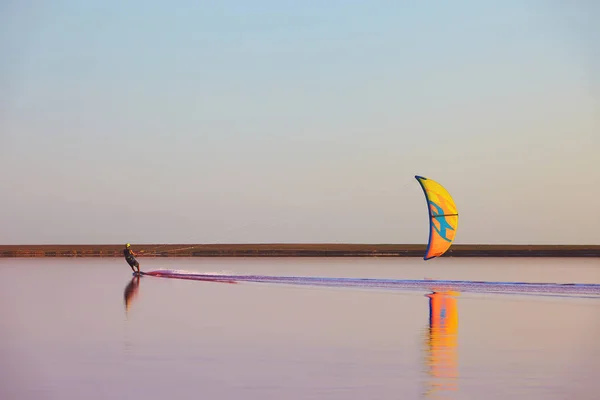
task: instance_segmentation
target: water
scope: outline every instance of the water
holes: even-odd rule
[[[0,259],[0,308],[3,317],[0,334],[0,399],[162,399],[166,398],[189,399],[473,399],[596,399],[600,388],[597,360],[600,356],[600,299],[541,295],[442,292],[432,295],[426,290],[296,286],[273,283],[220,283],[150,277],[134,278],[123,259]],[[141,259],[142,270],[171,269],[219,274],[258,274],[282,276],[468,280],[572,283],[600,283],[600,262],[595,259],[442,259],[426,262],[416,258],[301,259],[295,258],[183,259]]]

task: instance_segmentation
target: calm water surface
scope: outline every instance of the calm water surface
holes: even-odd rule
[[[600,299],[450,292],[441,293],[344,288],[320,288],[245,283],[229,284],[146,277],[135,280],[123,259],[0,259],[0,310],[3,316],[0,331],[0,399],[401,399],[598,399],[600,384],[597,361],[600,357]],[[215,273],[377,278],[600,283],[600,260],[593,259],[442,259],[426,262],[418,258],[298,259],[294,258],[184,259],[140,259],[143,271],[166,268]]]

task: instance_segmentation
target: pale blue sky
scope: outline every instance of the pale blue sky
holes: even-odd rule
[[[101,1],[9,2],[0,5],[0,243],[313,242],[419,243],[427,242],[427,210],[415,173],[440,181],[455,196],[461,218],[456,243],[598,243],[600,182],[600,6],[590,1],[309,1]]]

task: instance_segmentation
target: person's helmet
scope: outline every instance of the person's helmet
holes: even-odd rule
[[[130,246],[130,245],[128,242],[126,245],[126,248],[129,248]]]

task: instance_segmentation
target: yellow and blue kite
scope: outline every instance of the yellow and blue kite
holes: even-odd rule
[[[429,220],[430,226],[428,243],[424,257],[424,261],[441,256],[450,248],[455,237],[458,225],[458,211],[453,199],[447,190],[441,185],[433,180],[417,175],[415,177],[423,190],[428,206]]]

